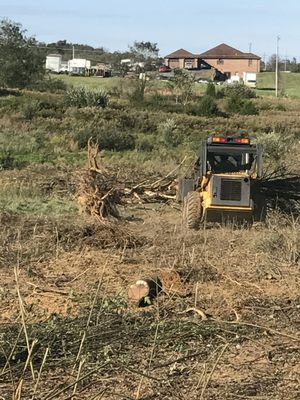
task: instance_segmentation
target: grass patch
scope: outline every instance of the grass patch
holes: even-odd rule
[[[17,213],[32,214],[36,215],[53,216],[71,215],[76,213],[78,209],[75,202],[68,200],[54,197],[52,198],[24,198],[4,199],[0,199],[0,211],[7,211]]]
[[[56,77],[64,82],[67,86],[71,86],[78,87],[83,86],[87,87],[91,89],[99,88],[104,89],[111,89],[117,86],[119,86],[120,82],[124,82],[124,79],[116,77],[111,78],[93,77],[88,77],[72,76],[66,75],[60,74],[62,75],[57,75]]]
[[[279,91],[283,90],[285,94],[290,97],[295,97],[300,98],[300,73],[290,73],[280,72],[279,81]],[[275,72],[264,72],[257,75],[257,83],[258,95],[275,95]]]

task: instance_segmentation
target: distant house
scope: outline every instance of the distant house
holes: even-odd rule
[[[77,75],[83,75],[87,73],[91,68],[91,61],[84,59],[72,59],[68,61],[68,71],[70,74]]]
[[[104,77],[108,77],[112,76],[112,69],[111,64],[103,62],[98,62],[96,65],[92,66],[90,71],[91,75],[99,76]]]
[[[187,51],[188,50],[180,49],[176,51],[166,56],[165,55],[164,63],[165,67],[172,70],[177,69],[185,69],[189,70],[195,74],[196,79],[217,80],[225,80],[226,78],[224,74],[219,70],[211,65],[200,57],[198,54],[194,54]]]
[[[216,68],[226,75],[229,79],[233,76],[238,76],[242,79],[244,72],[251,72],[258,73],[260,70],[260,64],[261,58],[253,53],[245,53],[226,44],[223,43],[199,55],[199,57],[208,63],[215,68]]]
[[[186,50],[182,48],[164,57],[166,66],[172,69],[198,69],[199,67],[199,56],[195,54],[191,53]]]
[[[58,54],[48,54],[46,58],[46,70],[53,72],[59,73],[61,71],[62,63],[62,55]]]

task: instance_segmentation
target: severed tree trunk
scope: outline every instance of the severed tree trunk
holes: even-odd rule
[[[140,307],[145,307],[152,304],[153,301],[162,290],[162,284],[161,280],[157,277],[151,277],[138,280],[128,288],[128,299],[134,302]]]

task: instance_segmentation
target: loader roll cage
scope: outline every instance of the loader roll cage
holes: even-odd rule
[[[213,144],[203,141],[201,145],[198,158],[195,164],[195,173],[199,176],[205,176],[208,172],[215,173],[228,173],[247,172],[251,175],[255,170],[257,178],[262,176],[262,155],[261,146],[257,144],[248,144],[244,145],[228,143],[217,144]]]

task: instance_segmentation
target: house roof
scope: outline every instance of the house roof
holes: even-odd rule
[[[52,54],[48,54],[47,57],[62,57],[62,55],[60,54],[54,53],[50,53]]]
[[[228,59],[260,59],[260,57],[252,53],[245,53],[228,45],[224,43],[221,44],[199,55],[200,58],[209,59],[221,58]]]
[[[165,56],[165,58],[195,58],[198,56],[194,54],[189,52],[186,50],[181,48],[170,54]]]

